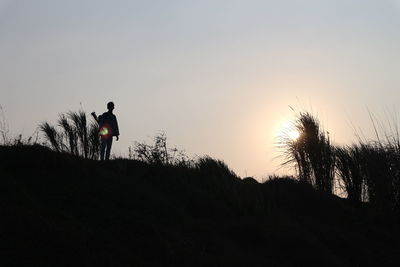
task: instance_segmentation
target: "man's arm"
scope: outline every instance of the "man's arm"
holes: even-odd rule
[[[97,123],[99,123],[99,120],[95,112],[92,112],[91,114]]]
[[[117,119],[115,115],[114,114],[115,122],[115,134],[117,142],[119,139],[119,133],[120,135],[119,130]]]

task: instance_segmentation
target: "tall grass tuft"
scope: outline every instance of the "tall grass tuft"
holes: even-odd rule
[[[88,156],[89,149],[88,134],[88,129],[86,116],[85,112],[81,111],[77,111],[79,112],[70,112],[67,114],[70,119],[74,124],[74,128],[78,138],[78,140],[80,143],[80,150],[81,148],[80,154],[84,156],[86,159]]]
[[[92,159],[97,159],[100,154],[100,142],[98,132],[99,134],[99,126],[97,122],[93,121],[91,123],[90,121],[88,132],[88,157]]]
[[[62,137],[65,138],[64,142],[60,142],[62,146],[65,143],[69,145],[65,148],[68,149],[71,154],[76,155],[78,154],[77,147],[77,137],[76,132],[74,128],[70,123],[66,116],[62,113],[59,117],[58,122],[58,126],[60,126],[63,131]]]
[[[313,185],[316,189],[331,193],[333,192],[334,171],[335,159],[334,148],[330,143],[330,139],[328,133],[321,131],[319,121],[309,113],[305,112],[306,113],[301,112],[293,126],[295,130],[299,132],[299,136],[297,139],[293,139],[289,136],[283,136],[280,140],[279,145],[284,148],[284,156],[287,158],[283,165],[294,165],[295,168],[298,174],[299,180]]]
[[[62,146],[61,148],[62,143],[62,139],[60,138],[60,134],[56,129],[55,127],[46,122],[39,124],[39,129],[44,133],[45,139],[49,142],[51,146],[55,151],[60,152],[62,151]]]
[[[366,193],[367,195],[366,186],[363,170],[363,166],[364,164],[363,159],[362,148],[356,144],[352,146],[338,147],[335,149],[336,161],[335,159],[336,172],[338,176],[344,184],[344,190],[347,194],[347,198],[355,202],[361,202],[367,200]]]
[[[363,144],[361,150],[363,161],[361,165],[363,169],[364,179],[367,186],[368,198],[369,202],[380,209],[385,210],[393,210],[396,208],[398,201],[398,194],[399,190],[398,183],[399,178],[398,173],[399,171],[397,162],[399,155],[396,151],[392,150],[388,144],[384,146],[378,143],[374,143],[370,144]]]
[[[99,155],[99,144],[98,127],[97,123],[93,121],[88,123],[85,112],[81,111],[75,112],[71,111],[66,114],[60,114],[57,123],[58,129],[47,122],[45,122],[39,125],[39,129],[43,132],[46,140],[55,151],[61,152],[65,152],[85,158],[97,159]]]
[[[375,136],[377,141],[367,141],[360,138],[358,143],[351,146],[341,147],[336,148],[335,152],[336,158],[336,172],[339,178],[342,182],[349,199],[356,201],[368,202],[379,210],[400,215],[400,151],[399,132],[396,123],[389,126],[389,132],[370,112],[370,117],[374,128]]]

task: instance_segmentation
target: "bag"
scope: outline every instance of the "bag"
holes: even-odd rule
[[[112,135],[111,127],[110,126],[107,119],[107,114],[103,114],[98,117],[99,125],[99,135],[102,140],[106,140],[110,138]]]

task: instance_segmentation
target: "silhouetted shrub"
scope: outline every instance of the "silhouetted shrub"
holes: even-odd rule
[[[238,178],[238,176],[231,170],[229,168],[224,162],[220,160],[214,159],[208,156],[205,156],[198,159],[195,164],[195,167],[199,170],[203,172],[211,173],[218,176],[227,177],[233,177]]]
[[[150,164],[163,165],[177,165],[190,166],[193,164],[193,160],[188,157],[183,150],[179,150],[176,148],[169,148],[167,145],[167,135],[163,132],[154,137],[154,141],[153,145],[150,145],[145,142],[135,142],[134,146],[129,148],[129,158],[145,162]]]
[[[0,106],[0,145],[11,146],[33,145],[35,145],[39,144],[39,136],[38,131],[36,131],[30,136],[26,138],[24,138],[22,134],[20,134],[14,137],[11,136],[9,128],[9,124],[6,118],[5,112],[1,105]]]

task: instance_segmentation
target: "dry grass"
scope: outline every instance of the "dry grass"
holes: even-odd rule
[[[298,138],[294,140],[289,136],[281,136],[278,144],[283,150],[283,154],[286,160],[282,165],[289,165],[294,166],[297,172],[299,180],[313,185],[316,189],[331,193],[333,189],[334,167],[334,163],[335,159],[334,154],[334,148],[330,143],[329,135],[323,131],[321,131],[320,125],[317,119],[309,113],[300,113],[293,126],[300,134]]]
[[[71,111],[66,114],[60,114],[57,122],[57,126],[50,125],[48,122],[44,122],[39,125],[39,129],[43,132],[48,145],[57,152],[65,152],[85,158],[97,159],[99,155],[99,144],[98,127],[97,123],[93,121],[89,123],[88,122],[85,112],[81,111],[75,112]]]

